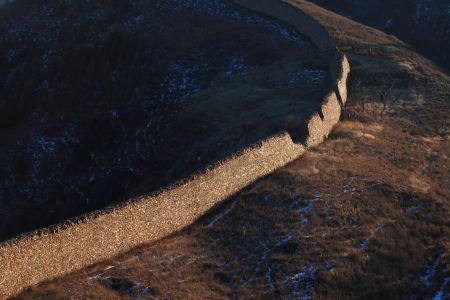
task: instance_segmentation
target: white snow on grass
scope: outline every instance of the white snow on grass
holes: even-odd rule
[[[284,281],[286,285],[291,285],[291,289],[292,289],[290,294],[292,298],[306,300],[311,298],[312,289],[315,276],[316,270],[313,266],[305,266],[302,271],[286,278]]]
[[[422,280],[426,286],[431,286],[436,274],[437,268],[439,265],[441,260],[440,257],[437,257],[429,267],[428,267]]]
[[[436,293],[433,298],[433,300],[440,300],[449,299],[450,297],[450,293],[447,293],[446,295],[445,290],[446,286],[450,283],[450,277],[446,277],[445,276],[444,281],[440,288]]]
[[[210,222],[209,221],[208,225],[205,227],[209,229],[211,228],[219,221],[229,214],[234,208],[236,204],[236,201],[233,201],[230,206],[220,213]]]

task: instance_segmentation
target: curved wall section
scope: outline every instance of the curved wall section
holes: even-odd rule
[[[325,96],[321,108],[321,114],[315,113],[311,116],[307,124],[308,132],[305,142],[307,148],[319,145],[328,135],[333,127],[339,120],[341,112],[341,104],[344,105],[347,98],[347,88],[346,83],[350,69],[347,58],[339,51],[326,28],[313,18],[302,10],[295,0],[232,0],[232,2],[243,7],[275,18],[290,25],[302,34],[310,38],[317,47],[329,57],[330,61],[331,85],[332,89],[330,93]]]
[[[318,22],[310,16],[295,6],[295,0],[230,0],[234,3],[250,10],[270,16],[290,25],[302,34],[310,38],[315,45],[323,52],[329,52],[330,54],[334,54],[335,46],[328,31]]]
[[[295,6],[295,1],[265,0],[236,0],[232,2],[247,8],[271,16],[289,24],[312,40],[322,52],[329,54],[332,79],[330,92],[324,97],[320,111],[313,114],[307,123],[308,133],[304,145],[294,143],[287,132],[269,138],[209,168],[203,172],[158,193],[138,198],[117,206],[113,206],[49,228],[29,233],[0,244],[0,299],[15,295],[24,288],[52,278],[60,276],[127,251],[143,243],[151,242],[164,237],[189,225],[213,207],[251,183],[296,159],[309,147],[316,146],[325,139],[339,119],[342,105],[346,103],[347,93],[346,82],[350,69],[347,59],[334,45],[327,31],[318,22]]]
[[[258,178],[268,174],[300,156],[305,150],[302,145],[294,144],[288,134],[284,133],[261,142],[253,147],[224,161],[204,172],[178,185],[151,196],[142,197],[118,207],[112,207],[96,213],[86,215],[74,221],[69,221],[61,225],[28,234],[0,245],[0,299],[17,293],[24,287],[70,272],[126,251],[143,243],[159,239],[183,228],[197,219],[219,202],[226,199]]]

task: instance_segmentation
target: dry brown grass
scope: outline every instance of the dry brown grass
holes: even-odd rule
[[[5,240],[25,232],[61,222],[69,218],[125,200],[140,193],[147,194],[192,174],[287,127],[301,127],[301,133],[310,110],[318,107],[326,87],[328,66],[307,42],[302,46],[297,46],[272,29],[222,16],[214,16],[196,11],[175,11],[168,1],[138,1],[141,5],[132,5],[130,0],[98,1],[41,1],[19,0],[0,11],[0,84],[0,180],[0,240]],[[308,82],[300,81],[289,85],[290,76],[303,69],[313,69],[326,77],[316,90],[310,90]],[[126,20],[132,20],[137,16],[144,16],[143,21],[134,27],[124,26]],[[47,154],[39,140],[51,141],[55,146]],[[240,63],[245,69],[240,71],[231,69],[233,59],[243,59]],[[5,54],[8,49],[16,49],[18,54],[10,63]],[[48,54],[48,70],[43,70],[41,56]],[[31,33],[42,26],[42,37]],[[25,25],[18,38],[13,33]],[[237,73],[233,76],[226,76],[229,69]],[[38,88],[46,81],[49,89]],[[304,114],[293,114],[299,107]],[[13,83],[6,84],[9,74]],[[194,93],[198,87],[202,93]]]
[[[250,186],[228,202],[186,230],[155,244],[144,246],[122,256],[54,281],[29,289],[18,298],[25,299],[42,297],[53,298],[72,296],[99,299],[106,296],[120,298],[132,297],[138,283],[152,291],[142,295],[147,297],[228,299],[232,297],[278,299],[303,295],[318,299],[430,299],[443,286],[444,278],[450,277],[449,174],[450,141],[448,133],[450,80],[430,63],[410,51],[393,38],[336,16],[300,0],[300,5],[329,26],[339,41],[348,44],[361,63],[351,77],[350,98],[342,120],[327,141],[298,160]],[[398,79],[385,103],[380,102],[380,90],[390,87],[385,78]],[[363,50],[371,44],[378,46],[383,54],[378,60]],[[114,288],[117,276],[120,282],[131,281],[133,289]],[[302,272],[305,279],[295,286],[293,276]],[[211,229],[207,227],[219,214],[225,214]],[[408,60],[408,68],[395,68],[395,74],[389,66],[398,66]],[[373,65],[378,65],[378,72],[373,72]],[[436,263],[435,272],[429,267]],[[442,290],[449,293],[449,285]]]

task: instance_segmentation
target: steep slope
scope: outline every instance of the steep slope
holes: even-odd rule
[[[0,10],[0,241],[28,231],[53,224],[128,199],[133,196],[158,190],[258,141],[282,130],[295,128],[299,135],[304,131],[306,118],[318,107],[328,85],[328,61],[302,36],[283,24],[239,8],[224,1],[148,1],[144,0],[88,1],[50,1],[18,0]]]
[[[449,160],[450,150],[449,127],[450,79],[430,62],[410,50],[408,46],[392,37],[343,18],[304,1],[295,1],[298,5],[318,19],[332,31],[336,41],[348,52],[352,68],[350,98],[343,120],[336,127],[330,139],[295,162],[254,184],[187,230],[155,244],[144,246],[120,257],[26,291],[19,298],[26,299],[88,296],[92,298],[129,299],[137,297],[206,298],[215,299],[240,298],[371,299],[444,299],[450,293],[449,226]]]
[[[363,1],[353,0],[341,1],[315,0],[314,2],[326,8],[337,12],[364,24],[383,30],[388,33],[393,34],[412,45],[421,53],[432,59],[445,68],[450,69],[450,57],[448,53],[450,52],[450,1],[446,0],[405,0],[399,1],[377,0],[369,0]]]

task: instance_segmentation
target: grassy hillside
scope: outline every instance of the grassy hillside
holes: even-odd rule
[[[237,8],[224,1],[132,1],[126,0],[104,1],[44,1],[18,0],[0,10],[0,240],[124,200],[138,193],[148,193],[197,171],[227,155],[281,130],[297,128],[296,136],[302,137],[305,118],[319,103],[329,80],[327,63],[307,40],[284,25]]]
[[[447,299],[450,292],[449,164],[450,150],[449,128],[450,78],[431,62],[413,52],[405,45],[391,36],[348,20],[303,1],[295,2],[328,27],[342,48],[346,49],[352,67],[349,100],[342,119],[329,139],[296,161],[250,186],[185,231],[151,245],[145,245],[121,256],[53,281],[32,288],[22,294],[21,299],[81,297],[118,299],[149,298],[237,299],[287,299]],[[386,97],[379,96],[384,88]]]
[[[336,1],[324,0],[315,0],[314,2],[326,8],[339,13],[369,26],[374,27],[396,36],[415,47],[416,50],[450,71],[450,2],[447,0],[406,0],[398,1],[376,0],[367,0],[363,1],[357,0]]]

